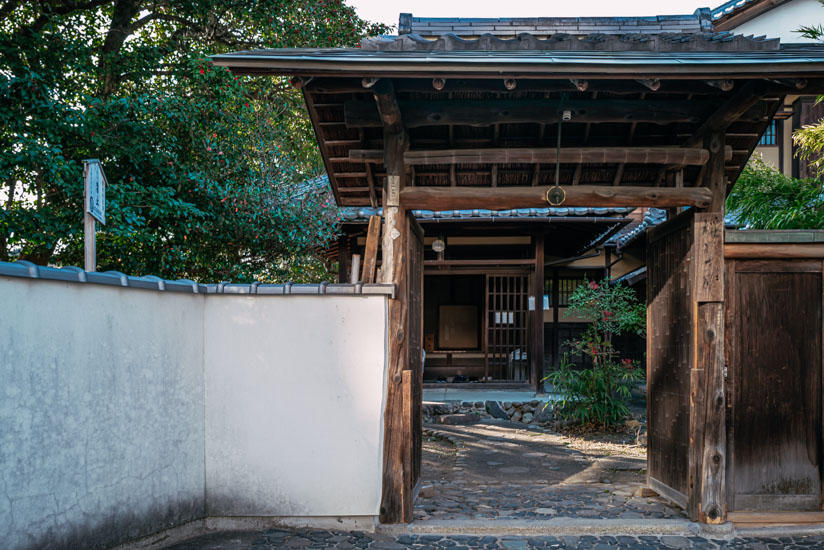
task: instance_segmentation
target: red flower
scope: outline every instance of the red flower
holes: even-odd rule
[[[611,316],[612,315],[610,311],[604,310],[602,312],[605,320],[609,319]]]
[[[596,281],[590,281],[589,284],[590,289],[595,290],[597,290],[599,287],[598,283],[594,282]]]
[[[201,73],[199,74],[204,74],[204,69],[201,68],[199,72]]]

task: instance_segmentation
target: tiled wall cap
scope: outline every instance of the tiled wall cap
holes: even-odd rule
[[[283,284],[263,284],[259,282],[248,284],[239,284],[226,282],[202,284],[187,279],[167,280],[151,275],[138,277],[126,275],[118,271],[96,272],[86,272],[75,266],[59,268],[38,265],[25,261],[17,262],[0,262],[0,276],[97,284],[161,291],[197,294],[214,294],[287,295],[384,295],[394,298],[396,289],[395,284],[340,284],[324,282],[316,284],[297,284],[290,282]]]

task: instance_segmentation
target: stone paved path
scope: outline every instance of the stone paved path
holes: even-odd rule
[[[414,516],[416,523],[446,520],[470,520],[487,518],[528,520],[533,519],[545,520],[559,517],[597,519],[686,519],[681,510],[658,497],[644,498],[635,496],[638,488],[644,484],[646,463],[642,449],[616,446],[598,447],[582,450],[571,448],[570,440],[558,434],[529,429],[520,424],[497,420],[487,420],[470,426],[428,425],[422,472],[423,485],[432,485],[420,495],[415,504]]]
[[[528,537],[508,536],[410,535],[392,536],[354,532],[296,530],[274,529],[256,533],[226,533],[206,535],[168,546],[163,550],[254,550],[295,549],[318,550],[325,549],[358,550],[468,550],[472,549],[495,550],[571,549],[582,550],[657,550],[680,549],[713,550],[804,550],[824,548],[824,536],[786,536],[778,538],[740,538],[733,540],[716,540],[699,537],[667,536],[538,536]]]

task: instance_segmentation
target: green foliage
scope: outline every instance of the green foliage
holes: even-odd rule
[[[580,340],[568,342],[572,349],[592,359],[592,368],[576,370],[570,366],[566,354],[559,369],[550,373],[545,379],[551,383],[562,398],[556,409],[561,417],[585,425],[598,425],[605,428],[622,422],[630,414],[626,403],[630,396],[630,389],[645,376],[642,369],[630,359],[622,359],[612,343],[613,337],[625,332],[631,332],[643,336],[645,331],[645,307],[636,299],[632,290],[620,284],[610,285],[607,279],[600,283],[592,282],[578,286],[570,298],[567,314],[592,319]]]
[[[594,368],[577,370],[570,366],[565,357],[562,361],[560,368],[549,374],[547,378],[562,396],[561,401],[554,406],[561,417],[583,425],[597,425],[605,428],[621,423],[630,415],[626,402],[630,397],[630,390],[636,382],[643,379],[643,372],[635,363],[619,364],[612,362],[603,363]]]
[[[207,61],[210,54],[249,48],[355,46],[361,37],[386,30],[360,20],[342,0],[186,0],[172,3],[149,0],[95,0],[87,3],[10,1],[0,4],[0,199],[0,260],[17,258],[52,264],[82,264],[82,158],[101,158],[107,177],[107,222],[98,235],[99,269],[205,280],[316,280],[326,272],[315,251],[337,235],[337,218],[329,193],[300,183],[321,173],[322,165],[301,96],[283,77],[237,77]]]
[[[727,211],[734,213],[740,222],[754,229],[817,229],[824,228],[824,192],[821,181],[810,179],[799,179],[787,177],[755,154],[750,160],[732,189],[726,204]],[[824,129],[815,139],[809,134],[805,134],[803,140],[810,140],[806,146],[812,147],[813,140],[824,138]]]

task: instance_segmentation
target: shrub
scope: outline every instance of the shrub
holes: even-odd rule
[[[630,289],[620,284],[610,285],[607,279],[600,283],[594,282],[579,286],[571,296],[567,314],[592,319],[581,339],[567,342],[571,348],[590,357],[593,367],[577,370],[571,367],[565,354],[560,368],[545,377],[562,397],[561,402],[554,407],[561,418],[585,425],[599,425],[604,428],[620,423],[629,416],[629,410],[626,403],[630,396],[630,389],[638,381],[644,378],[644,373],[637,363],[629,359],[622,359],[612,342],[614,336],[626,332],[633,332],[643,337],[645,329],[645,309]]]

